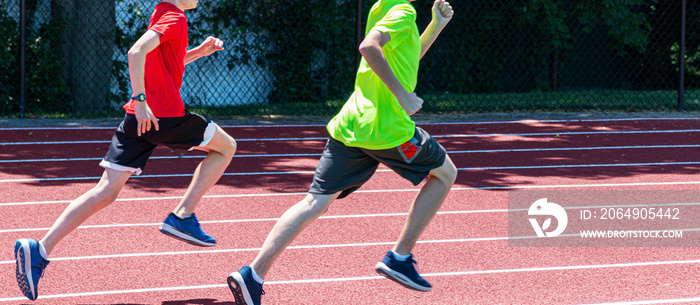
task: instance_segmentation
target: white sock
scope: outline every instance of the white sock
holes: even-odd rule
[[[173,213],[174,216],[180,220],[184,220],[192,217],[193,214],[191,214],[187,216],[180,216],[176,214]]]
[[[263,283],[263,281],[251,266],[252,275],[254,280],[260,284],[262,285]]]
[[[401,255],[392,250],[393,251],[391,251],[395,258],[400,261],[407,261],[410,256],[410,254],[406,255]]]
[[[48,255],[45,250],[43,243],[40,241],[38,241],[38,246],[40,254],[45,260],[48,260]]]

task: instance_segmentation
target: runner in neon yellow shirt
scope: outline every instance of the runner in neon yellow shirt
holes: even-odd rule
[[[363,58],[356,80],[355,92],[340,112],[327,126],[330,136],[314,175],[313,182],[306,197],[284,213],[268,235],[259,253],[252,263],[229,275],[228,284],[237,304],[260,305],[263,281],[274,261],[303,229],[324,213],[335,199],[346,197],[370,179],[381,162],[415,185],[427,180],[414,200],[397,243],[374,268],[377,272],[409,288],[427,292],[433,288],[415,269],[412,251],[419,237],[440,208],[456,179],[457,170],[441,145],[425,131],[415,126],[410,116],[421,108],[423,101],[413,92],[417,80],[418,62],[453,15],[452,7],[443,0],[435,0],[432,9],[432,21],[420,37],[416,24],[416,11],[407,0],[378,0],[371,10],[365,37],[359,48]]]
[[[348,146],[359,147],[376,150],[393,148],[409,140],[414,134],[415,125],[406,110],[404,110],[395,95],[371,67],[363,56],[356,78],[354,92],[336,117],[328,124],[327,129],[332,137]],[[421,55],[421,42],[416,22],[416,12],[412,5],[404,0],[383,0],[375,3],[370,12],[366,30],[366,36],[375,31],[390,35],[391,39],[382,48],[387,63],[398,81],[406,92],[413,92],[416,86],[419,62]]]

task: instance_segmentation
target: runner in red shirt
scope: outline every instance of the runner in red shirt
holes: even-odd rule
[[[236,150],[236,141],[209,119],[195,113],[186,113],[180,93],[185,66],[199,58],[207,56],[223,49],[223,41],[210,36],[198,47],[188,50],[188,25],[184,11],[197,7],[198,0],[162,0],[155,8],[147,31],[133,46],[129,52],[129,71],[133,94],[131,100],[123,106],[127,114],[113,136],[109,150],[100,164],[105,169],[101,179],[95,187],[70,203],[41,241],[30,239],[20,239],[15,243],[16,273],[18,284],[25,296],[34,301],[38,296],[38,281],[49,261],[48,256],[59,242],[92,215],[115,201],[120,191],[131,175],[139,175],[154,149],[160,144],[176,149],[196,149],[208,152],[195,171],[193,178],[182,200],[160,227],[161,232],[186,242],[200,246],[214,246],[217,241],[202,230],[194,214],[195,206],[206,192],[217,182],[230,162]]]

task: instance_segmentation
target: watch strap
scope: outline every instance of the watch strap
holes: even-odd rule
[[[131,99],[134,100],[141,102],[144,102],[146,99],[146,97],[144,93],[141,93],[135,96],[132,96]]]

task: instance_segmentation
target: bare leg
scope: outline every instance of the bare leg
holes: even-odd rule
[[[95,187],[71,202],[55,222],[51,228],[41,241],[48,255],[57,244],[66,236],[86,220],[97,212],[114,202],[123,186],[131,175],[131,172],[118,171],[110,169],[105,169],[101,179]]]
[[[415,199],[412,205],[399,238],[398,242],[392,250],[398,254],[405,255],[410,254],[418,239],[440,208],[456,179],[457,170],[448,155],[443,165],[440,167],[431,171],[427,181]]]
[[[289,244],[311,223],[320,216],[325,213],[329,206],[337,197],[340,193],[326,195],[316,194],[309,194],[301,201],[287,210],[276,223],[266,239],[260,251],[254,261],[250,265],[262,279],[265,277],[273,263]]]
[[[196,169],[192,180],[183,198],[173,212],[180,217],[185,217],[191,215],[194,211],[197,204],[207,191],[218,181],[230,162],[236,150],[236,141],[217,125],[217,130],[211,141],[202,149],[209,153],[200,163]]]

